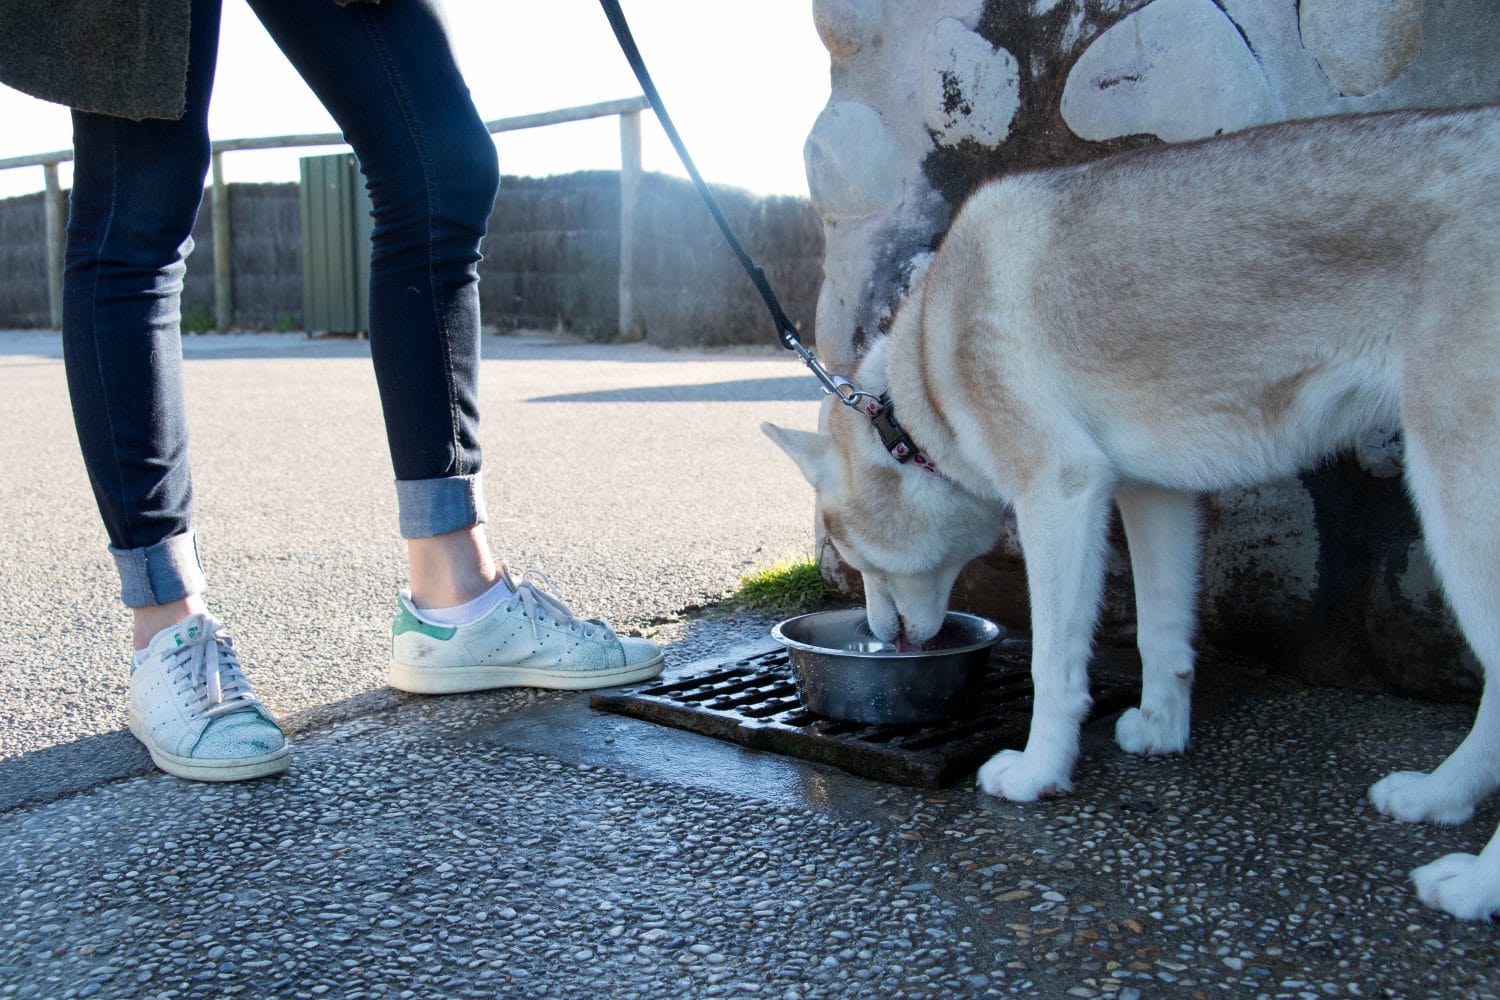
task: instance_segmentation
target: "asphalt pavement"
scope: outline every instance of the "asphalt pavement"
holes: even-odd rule
[[[405,697],[383,687],[385,644],[403,557],[366,344],[268,335],[188,338],[186,356],[200,535],[214,609],[236,637],[260,693],[294,733],[295,758],[287,776],[239,785],[197,785],[158,773],[125,729],[127,624],[73,434],[55,334],[0,333],[0,672],[0,996],[207,997],[1175,997],[1500,997],[1500,927],[1456,922],[1417,903],[1405,873],[1447,851],[1479,849],[1500,817],[1494,802],[1460,829],[1405,826],[1376,815],[1362,798],[1369,783],[1394,767],[1430,767],[1462,738],[1473,709],[1310,688],[1206,657],[1193,746],[1184,758],[1134,760],[1110,746],[1108,719],[1089,727],[1073,794],[1033,806],[996,802],[965,781],[945,790],[906,789],[589,709],[586,695],[520,690],[443,698]],[[576,608],[662,642],[673,673],[769,647],[769,618],[719,604],[746,569],[812,550],[811,490],[757,429],[761,420],[813,427],[817,386],[784,351],[674,352],[529,337],[486,337],[482,395],[492,540],[511,566],[542,568]]]
[[[665,352],[638,345],[602,347],[539,337],[485,337],[481,382],[489,535],[498,555],[516,571],[540,568],[577,610],[629,631],[657,625],[725,595],[745,571],[783,556],[809,556],[812,545],[811,491],[758,428],[760,420],[814,427],[819,389],[789,352],[774,349],[706,354]],[[262,699],[294,729],[322,725],[393,701],[383,676],[396,591],[404,585],[404,547],[396,531],[394,489],[366,342],[259,334],[185,338],[186,378],[199,545],[209,577],[209,605],[237,639]],[[8,525],[0,541],[0,662],[13,681],[0,692],[0,760],[27,762],[22,780],[0,781],[0,807],[145,771],[150,766],[123,730],[128,648],[117,580],[72,429],[57,335],[0,333],[0,505]]]

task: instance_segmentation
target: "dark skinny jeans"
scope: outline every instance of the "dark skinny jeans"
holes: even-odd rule
[[[370,343],[395,476],[403,536],[429,537],[483,521],[476,378],[479,354],[478,260],[499,177],[494,146],[455,65],[436,0],[397,0],[341,6],[333,0],[250,0],[251,6],[282,50],[335,118],[358,157],[372,199],[374,220],[370,288]],[[179,120],[134,120],[74,111],[75,174],[67,238],[63,345],[69,388],[84,460],[122,578],[122,598],[132,607],[169,602],[202,591],[205,583],[190,520],[193,496],[183,398],[180,305],[183,276],[210,158],[207,116],[218,43],[221,0],[193,0],[186,113]]]

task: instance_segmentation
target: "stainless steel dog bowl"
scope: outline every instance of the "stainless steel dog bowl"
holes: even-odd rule
[[[809,614],[782,621],[772,629],[773,636],[789,650],[799,695],[807,710],[835,719],[865,723],[928,723],[961,714],[974,685],[985,669],[991,647],[1006,634],[1000,625],[976,615],[949,611],[939,632],[922,651],[897,652],[896,647],[873,636],[862,608]]]

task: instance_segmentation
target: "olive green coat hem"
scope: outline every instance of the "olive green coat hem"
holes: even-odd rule
[[[30,95],[79,109],[134,119],[180,117],[184,111],[189,41],[191,0],[0,0],[0,82]],[[340,4],[373,0],[337,0]],[[313,4],[330,0],[301,0]]]

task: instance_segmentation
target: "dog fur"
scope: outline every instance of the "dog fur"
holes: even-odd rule
[[[1486,690],[1471,734],[1433,773],[1394,772],[1369,789],[1375,807],[1398,820],[1461,823],[1500,781],[1500,478],[1500,108],[1403,112],[1288,122],[1190,144],[1151,148],[1075,167],[1010,175],[982,186],[958,213],[939,251],[854,375],[864,389],[889,392],[899,420],[938,471],[896,462],[858,408],[832,405],[825,434],[765,427],[816,488],[827,536],[864,579],[870,624],[877,636],[920,643],[936,633],[959,569],[995,545],[1006,506],[1014,508],[1031,595],[1035,707],[1025,751],[999,752],[978,773],[984,791],[1020,802],[1068,790],[1089,700],[1086,671],[1101,597],[1110,503],[1118,505],[1131,554],[1143,675],[1142,703],[1118,719],[1116,742],[1132,754],[1181,753],[1188,743],[1200,536],[1195,494],[1287,476],[1347,446],[1366,429],[1402,427],[1407,477],[1430,552],[1457,620],[1486,671]],[[1480,855],[1451,854],[1412,873],[1421,899],[1457,916],[1477,920],[1500,910],[1500,831]]]

